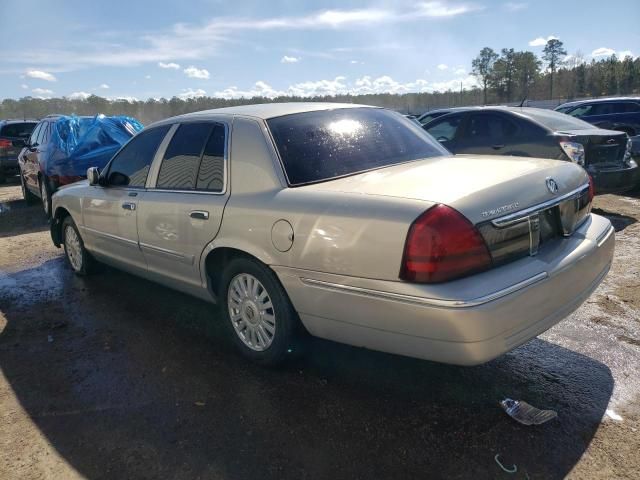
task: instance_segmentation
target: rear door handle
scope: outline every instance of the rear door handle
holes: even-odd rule
[[[506,146],[503,144],[495,144],[497,145],[492,145],[492,147],[493,149],[498,150],[503,148]]]
[[[122,208],[126,210],[132,211],[136,210],[136,203],[126,202],[122,204]]]
[[[195,210],[197,211],[191,211],[189,215],[190,217],[194,219],[207,220],[209,219],[209,212],[207,211]]]

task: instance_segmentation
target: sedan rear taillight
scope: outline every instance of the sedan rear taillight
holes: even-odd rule
[[[450,207],[440,204],[428,210],[415,220],[409,230],[406,241],[400,274],[400,278],[407,281],[421,283],[436,283],[448,281],[490,268],[492,264],[491,256],[484,240],[479,232],[471,222],[459,212]]]
[[[595,195],[595,186],[594,181],[591,175],[588,175],[589,183],[588,196],[588,200],[590,204],[593,200]]]
[[[559,143],[562,149],[569,159],[573,162],[584,167],[585,163],[585,150],[583,144],[566,140],[561,140]]]
[[[12,141],[7,139],[0,139],[0,148],[7,148],[12,147]]]

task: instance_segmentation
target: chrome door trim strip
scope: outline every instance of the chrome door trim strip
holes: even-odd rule
[[[190,265],[193,265],[194,257],[193,255],[185,255],[179,252],[168,249],[166,249],[149,244],[140,242],[140,247],[151,251],[155,253],[165,254],[163,255],[169,256],[173,259],[177,259],[183,263]]]
[[[528,216],[533,213],[555,206],[584,192],[584,190],[590,188],[588,183],[561,196],[510,214],[491,220],[492,224],[497,227],[505,227],[524,220]]]
[[[80,226],[81,230],[87,231],[96,235],[107,238],[125,243],[139,247],[138,242],[133,240],[122,237],[112,234],[104,232],[88,227],[84,226]]]
[[[548,272],[542,272],[506,288],[481,297],[467,300],[439,299],[422,297],[388,292],[365,288],[322,281],[314,279],[299,277],[303,284],[310,286],[338,292],[365,296],[379,299],[395,301],[406,303],[444,308],[467,308],[482,305],[501,298],[516,292],[548,278]]]

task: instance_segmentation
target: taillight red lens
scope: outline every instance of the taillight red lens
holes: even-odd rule
[[[0,139],[0,148],[7,148],[12,146],[12,141],[7,139]]]
[[[491,256],[481,235],[472,223],[460,213],[453,208],[440,204],[428,210],[415,220],[409,230],[405,246],[400,276],[404,280],[420,283],[435,283],[447,281],[490,268],[492,263]]]
[[[588,175],[589,181],[589,189],[588,194],[589,202],[592,202],[594,198],[595,194],[595,187],[593,179],[591,175]]]

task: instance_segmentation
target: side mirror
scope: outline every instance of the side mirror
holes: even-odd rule
[[[93,186],[99,184],[100,173],[98,168],[96,167],[89,167],[87,171],[87,177],[89,181],[89,184]]]

